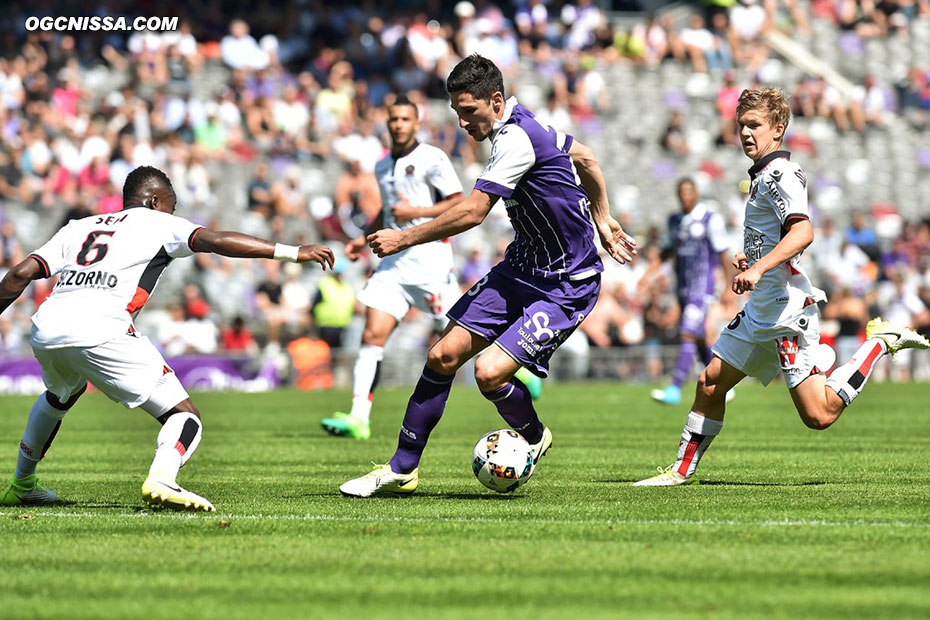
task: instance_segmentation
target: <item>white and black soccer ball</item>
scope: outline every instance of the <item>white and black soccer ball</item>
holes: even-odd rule
[[[516,431],[509,429],[491,431],[480,438],[473,451],[472,466],[476,478],[486,487],[499,493],[509,493],[528,481],[533,472],[533,453],[530,444]]]

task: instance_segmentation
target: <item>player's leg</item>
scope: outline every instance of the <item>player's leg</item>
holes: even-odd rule
[[[38,397],[31,409],[21,442],[14,476],[0,498],[0,505],[35,504],[46,504],[58,501],[57,493],[40,485],[36,475],[37,463],[44,457],[55,438],[66,414],[86,390],[87,380],[67,364],[66,358],[68,351],[64,349],[33,349],[36,357],[42,367],[43,378],[47,391]]]
[[[817,430],[828,428],[864,389],[878,360],[887,353],[893,355],[901,350],[914,348],[923,349],[930,348],[930,342],[913,330],[888,323],[879,317],[867,323],[866,339],[849,361],[835,369],[827,380],[816,376],[811,377],[790,391],[802,420],[809,427]]]
[[[181,487],[176,480],[180,469],[190,460],[200,443],[202,437],[203,427],[200,415],[189,396],[159,415],[155,415],[164,409],[164,400],[168,395],[169,390],[162,389],[141,406],[162,424],[156,440],[156,451],[147,477],[142,486],[142,494],[145,501],[151,505],[183,510],[197,510],[210,512],[215,510],[212,504],[204,498]],[[179,383],[170,390],[176,394]]]
[[[340,486],[340,490],[344,495],[362,497],[386,493],[412,493],[418,486],[418,465],[431,432],[441,419],[456,371],[467,361],[491,343],[487,340],[455,323],[450,323],[440,340],[430,348],[426,365],[412,395],[409,400],[400,431],[397,449],[388,464],[377,466],[370,474],[349,481]]]
[[[157,437],[155,458],[142,488],[143,499],[151,505],[160,505],[174,509],[212,511],[214,507],[209,501],[179,486],[176,481],[178,469],[190,459],[200,442],[202,431],[200,416],[177,377],[148,338],[137,333],[125,335],[98,346],[77,350],[79,369],[94,385],[110,398],[129,408],[140,407],[163,425]]]
[[[747,375],[716,355],[701,373],[697,382],[694,401],[683,428],[675,463],[651,478],[634,483],[634,486],[675,486],[687,484],[695,481],[694,474],[705,452],[713,440],[722,431],[728,392]]]
[[[680,404],[682,396],[682,387],[687,380],[694,366],[699,350],[699,341],[703,341],[705,331],[706,313],[706,305],[692,302],[684,298],[679,298],[679,303],[681,310],[681,319],[679,327],[680,341],[679,351],[672,377],[672,382],[663,389],[652,390],[651,397],[658,403],[675,405]],[[703,364],[708,365],[711,360],[706,358]]]
[[[496,346],[490,348],[476,360],[475,375],[477,384],[483,396],[494,404],[498,412],[508,425],[522,435],[530,444],[540,446],[535,462],[544,454],[551,444],[551,435],[540,421],[533,403],[532,393],[526,384],[515,375],[523,366],[500,347]],[[547,440],[543,441],[545,435]]]
[[[377,385],[386,342],[398,323],[398,319],[388,312],[368,306],[366,313],[366,323],[361,345],[354,368],[352,408],[348,414],[337,412],[333,417],[322,420],[321,424],[326,431],[335,436],[343,436],[367,440],[370,436],[370,416],[374,391]]]

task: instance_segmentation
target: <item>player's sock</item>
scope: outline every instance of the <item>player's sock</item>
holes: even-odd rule
[[[372,405],[373,393],[379,381],[381,364],[384,356],[384,347],[364,344],[360,348],[354,369],[353,397],[350,415],[365,422],[369,422]]]
[[[677,458],[673,470],[682,476],[688,478],[693,475],[704,453],[714,438],[722,431],[723,422],[706,417],[692,411],[688,416],[683,430]]]
[[[190,459],[200,442],[202,435],[202,424],[199,418],[190,412],[179,412],[170,416],[158,434],[156,452],[148,475],[164,483],[175,483],[179,469]]]
[[[540,421],[533,405],[531,393],[528,388],[520,379],[513,377],[511,381],[499,388],[482,394],[485,398],[494,403],[500,415],[511,427],[522,435],[531,444],[538,443],[542,438],[544,427]]]
[[[705,342],[701,341],[700,343],[697,343],[698,354],[704,366],[709,365],[713,358],[712,348],[708,346]]]
[[[876,338],[865,341],[847,363],[835,369],[826,382],[826,386],[837,394],[847,406],[861,393],[871,374],[876,361],[887,352],[887,345],[883,340]]]
[[[678,358],[673,376],[673,385],[680,389],[687,379],[694,364],[695,357],[697,353],[697,343],[690,340],[684,340],[681,344]]]
[[[454,377],[454,375],[442,375],[425,366],[423,372],[409,401],[400,432],[397,450],[389,463],[394,473],[410,473],[416,468],[428,440],[429,435],[441,419]]]
[[[49,398],[49,394],[45,391],[33,404],[21,442],[15,473],[15,478],[21,478],[34,474],[38,463],[48,450],[60,427],[63,418],[77,397],[72,399],[65,403],[61,403],[53,396],[54,401],[62,407],[55,407]]]

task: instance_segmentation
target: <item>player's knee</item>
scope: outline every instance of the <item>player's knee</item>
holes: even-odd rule
[[[362,344],[373,346],[385,346],[389,333],[381,333],[380,331],[365,327],[367,328],[363,331]]]
[[[506,382],[507,378],[500,368],[491,363],[480,361],[484,358],[477,358],[475,368],[475,377],[477,385],[482,392],[489,392],[498,389]]]
[[[698,379],[697,386],[697,395],[702,398],[711,401],[722,400],[725,396],[714,378],[709,375],[706,369],[701,372]]]
[[[826,410],[812,412],[807,410],[801,417],[803,422],[809,429],[816,430],[824,430],[830,427],[836,420],[838,416]]]
[[[445,347],[443,342],[439,341],[429,350],[427,364],[429,368],[442,374],[451,374],[457,371],[460,365],[459,355],[454,351],[449,348]]]

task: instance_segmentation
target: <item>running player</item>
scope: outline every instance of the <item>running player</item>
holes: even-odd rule
[[[835,369],[827,380],[821,371],[832,366],[836,354],[820,343],[818,302],[826,301],[824,292],[814,287],[796,260],[815,238],[808,211],[805,176],[799,165],[790,161],[790,154],[780,148],[791,116],[787,98],[780,90],[764,88],[742,91],[737,108],[739,134],[745,154],[755,162],[750,169],[751,188],[745,211],[744,252],[737,254],[732,264],[738,271],[732,282],[733,293],[751,292],[747,306],[733,318],[713,347],[713,358],[700,375],[693,404],[684,425],[676,462],[653,477],[633,483],[637,486],[676,486],[695,482],[694,473],[704,452],[723,427],[726,393],[748,374],[767,384],[781,371],[797,411],[806,426],[820,431],[832,425],[863,389],[878,358],[908,348],[929,348],[928,341],[912,330],[895,326],[877,317],[867,324],[867,339],[847,363]]]
[[[398,324],[413,306],[440,322],[440,330],[446,326],[445,312],[462,296],[453,271],[453,258],[450,244],[444,240],[436,240],[385,258],[357,297],[358,301],[367,306],[365,331],[355,365],[352,404],[350,413],[338,412],[320,423],[332,435],[366,439],[370,437],[370,411],[386,342]],[[420,124],[417,106],[404,95],[399,95],[388,108],[388,129],[392,140],[391,153],[378,162],[375,169],[383,204],[382,210],[369,226],[366,234],[385,228],[401,230],[429,221],[463,200],[463,188],[446,154],[438,148],[417,141]],[[367,240],[364,234],[345,245],[347,257],[356,261],[366,248]]]
[[[474,54],[457,64],[447,79],[447,89],[461,126],[476,141],[492,139],[491,158],[468,198],[430,222],[402,230],[383,229],[369,236],[369,244],[379,256],[391,256],[412,246],[456,235],[482,223],[497,198],[503,198],[516,235],[506,252],[505,258],[460,299],[447,314],[452,322],[429,352],[428,361],[408,405],[399,436],[398,447],[390,462],[342,485],[339,491],[348,496],[366,497],[383,493],[411,493],[418,487],[418,464],[431,432],[441,418],[456,370],[481,351],[488,350],[475,361],[475,377],[482,394],[495,405],[500,415],[532,445],[536,462],[550,448],[553,434],[540,422],[526,385],[513,376],[522,365],[541,378],[547,375],[550,356],[591,311],[599,295],[602,266],[594,241],[595,229],[605,250],[621,264],[633,259],[636,244],[610,215],[605,182],[599,166],[590,149],[539,121],[513,98],[505,99],[502,75],[493,62]]]
[[[681,211],[669,218],[667,234],[662,253],[663,261],[674,256],[678,300],[681,313],[679,331],[681,343],[672,381],[666,388],[654,390],[651,395],[654,400],[666,404],[680,404],[681,390],[699,354],[704,365],[710,363],[712,356],[706,341],[706,320],[708,310],[714,299],[716,267],[718,263],[722,266],[725,281],[729,281],[729,244],[726,228],[722,217],[709,209],[701,202],[694,181],[689,178],[682,178],[677,187]]]
[[[177,198],[168,177],[160,170],[145,165],[130,172],[123,188],[123,211],[71,221],[42,246],[17,265],[0,281],[0,312],[6,310],[33,280],[59,275],[52,293],[34,315],[31,345],[41,365],[46,392],[33,404],[22,440],[14,477],[0,497],[1,505],[46,504],[57,502],[57,494],[39,484],[34,471],[53,441],[66,414],[84,392],[88,381],[109,397],[129,408],[140,407],[163,425],[157,437],[155,456],[141,491],[146,503],[177,509],[214,511],[213,505],[204,498],[180,487],[175,480],[179,470],[191,457],[202,439],[201,416],[178,379],[151,342],[134,328],[133,321],[153,291],[163,270],[172,260],[200,252],[214,252],[228,257],[273,258],[295,262],[315,261],[333,267],[332,250],[321,245],[286,246],[236,232],[214,232],[173,215]]]

